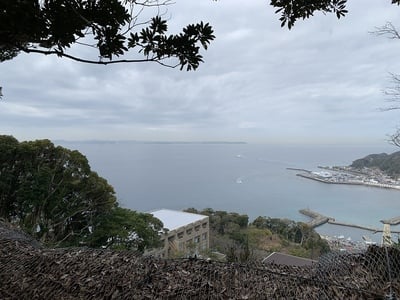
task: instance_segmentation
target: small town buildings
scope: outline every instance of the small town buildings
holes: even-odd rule
[[[151,251],[151,254],[166,258],[181,255],[198,255],[209,248],[209,217],[204,215],[197,214],[180,211],[165,209],[149,212],[155,217],[162,221],[164,225],[164,230],[161,234],[161,240],[163,244],[162,249]]]
[[[316,171],[312,172],[312,174],[318,176],[322,178],[329,179],[327,178],[332,178],[332,173],[325,171]]]

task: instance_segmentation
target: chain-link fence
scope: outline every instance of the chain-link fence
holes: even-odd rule
[[[320,258],[318,262],[312,266],[298,267],[256,262],[248,264],[235,264],[195,259],[187,259],[165,260],[152,257],[142,257],[130,252],[84,249],[45,249],[20,232],[2,227],[0,221],[0,299],[226,299],[396,299],[400,294],[400,249],[393,247],[384,247],[372,246],[363,252],[357,253],[332,252]]]

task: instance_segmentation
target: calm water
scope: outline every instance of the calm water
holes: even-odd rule
[[[180,209],[192,207],[199,209],[210,207],[216,210],[225,210],[248,214],[251,221],[258,216],[284,217],[296,220],[307,220],[297,212],[302,208],[309,208],[340,221],[381,228],[380,220],[400,215],[400,191],[358,186],[324,184],[296,176],[296,172],[287,170],[288,167],[314,169],[319,165],[347,165],[356,159],[372,153],[391,152],[398,150],[385,144],[381,147],[309,146],[279,146],[244,144],[142,144],[138,143],[90,144],[63,143],[65,147],[81,151],[89,159],[92,169],[108,180],[115,188],[118,199],[122,206],[141,211],[148,211],[161,208]],[[354,231],[338,226],[324,225],[318,230],[322,233],[341,235],[355,235]],[[397,226],[392,229],[399,230]]]

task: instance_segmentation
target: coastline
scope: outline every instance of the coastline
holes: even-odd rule
[[[306,173],[299,173],[295,175],[297,176],[312,180],[328,184],[332,184],[353,185],[360,185],[364,186],[382,188],[389,189],[400,190],[400,186],[399,185],[395,185],[384,183],[375,182],[355,181],[333,181],[317,175],[315,175],[310,171],[304,170],[308,172]]]

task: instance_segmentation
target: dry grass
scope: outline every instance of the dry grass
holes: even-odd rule
[[[327,257],[316,267],[301,268],[255,263],[250,265],[232,264],[193,259],[167,260],[139,256],[131,252],[120,252],[90,249],[45,249],[21,232],[0,222],[0,299],[378,299],[382,299],[391,291],[384,267],[376,271],[381,262],[377,258],[385,259],[381,248],[375,248],[365,254],[355,255],[342,255]],[[391,276],[393,281],[392,290],[400,295],[399,277],[394,272]],[[389,255],[397,263],[396,271],[399,272],[399,251],[395,248]],[[368,254],[375,264],[367,263]]]

